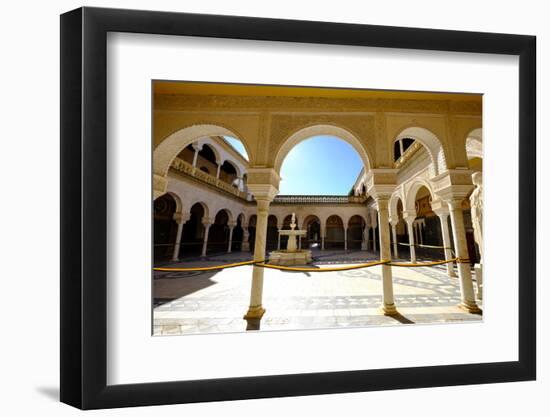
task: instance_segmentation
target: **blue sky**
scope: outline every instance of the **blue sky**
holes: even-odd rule
[[[359,156],[352,146],[339,138],[331,136],[316,136],[305,140],[294,147],[286,157],[282,165],[280,189],[279,194],[290,195],[347,195],[354,183],[363,165]],[[235,149],[248,159],[245,148],[239,140],[231,137],[224,137]]]
[[[248,155],[244,146],[241,141],[235,138],[228,136],[224,136],[224,139],[230,143],[238,152],[248,160]]]
[[[281,170],[280,194],[291,195],[347,195],[354,183],[363,165],[362,161],[353,147],[341,139],[331,136],[316,136],[301,142],[292,149],[284,160]]]

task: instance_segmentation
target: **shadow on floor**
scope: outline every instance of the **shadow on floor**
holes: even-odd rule
[[[416,323],[407,318],[399,313],[395,314],[397,315],[388,316],[403,324],[414,324]]]
[[[217,284],[212,278],[220,271],[210,271],[208,272],[171,272],[162,276],[155,277],[153,284],[154,307],[156,307],[171,301],[191,294]]]

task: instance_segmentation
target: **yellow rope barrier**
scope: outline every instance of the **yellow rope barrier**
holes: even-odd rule
[[[306,272],[332,272],[352,270],[357,269],[366,268],[379,265],[387,264],[391,261],[375,261],[375,262],[360,264],[342,267],[328,268],[314,268],[294,267],[261,263],[256,264],[256,266],[267,268],[287,271]]]
[[[185,272],[208,271],[218,270],[248,265],[252,265],[265,268],[287,271],[306,272],[334,272],[352,270],[366,268],[379,265],[386,265],[398,267],[427,267],[440,265],[453,262],[462,263],[470,263],[469,259],[454,258],[448,260],[417,263],[413,263],[393,262],[389,260],[384,260],[346,266],[341,267],[323,268],[292,267],[288,266],[269,264],[264,261],[248,261],[236,263],[204,267],[188,267],[184,268],[164,267],[157,267],[153,268],[154,271],[167,272]]]
[[[459,261],[459,258],[452,258],[454,259],[439,261],[428,262],[416,263],[405,263],[391,262],[390,264],[391,266],[402,267],[424,267],[440,265],[457,261]]]
[[[398,241],[398,245],[408,246],[423,247],[427,248],[446,249],[453,250],[453,248],[451,247],[438,246],[421,244],[410,244],[399,242]]]
[[[248,261],[236,263],[219,265],[214,266],[202,267],[189,267],[185,268],[163,267],[157,267],[153,268],[154,271],[171,272],[184,272],[205,271],[218,270],[223,269],[241,266],[247,265],[251,265],[257,263],[257,261]]]

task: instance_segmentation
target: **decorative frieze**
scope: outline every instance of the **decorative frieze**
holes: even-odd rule
[[[172,163],[171,168],[178,172],[192,177],[210,185],[221,189],[237,197],[247,200],[248,193],[241,191],[237,188],[231,185],[226,183],[212,175],[198,169],[197,169],[187,162],[179,158],[175,158]]]

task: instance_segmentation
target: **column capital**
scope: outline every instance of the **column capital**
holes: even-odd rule
[[[399,223],[399,218],[397,217],[390,217],[389,222],[390,220],[390,224],[394,227],[398,225],[397,224]]]
[[[465,169],[451,169],[431,179],[431,180],[435,194],[439,199],[446,201],[452,199],[463,199],[470,194],[474,186],[473,185],[471,176],[473,171]]]
[[[377,211],[384,210],[388,210],[390,198],[388,197],[384,194],[385,195],[380,195],[373,197],[375,201],[375,205],[377,209]]]
[[[449,215],[449,210],[446,206],[445,208],[442,208],[433,210],[439,218],[445,220]]]
[[[264,201],[271,202],[279,192],[277,188],[270,184],[248,184],[248,188],[250,192],[253,196],[256,201]]]
[[[263,199],[268,199],[270,202],[277,194],[280,181],[280,177],[274,168],[260,167],[253,167],[248,169],[247,174],[248,176],[247,185],[249,192],[253,195],[256,200]]]
[[[412,210],[408,210],[410,211],[403,211],[403,218],[407,224],[413,224],[417,216],[416,211]]]
[[[214,219],[207,217],[203,217],[202,219],[202,223],[204,227],[209,227],[214,223]]]
[[[436,199],[431,202],[431,206],[432,210],[437,216],[445,218],[449,215],[449,211],[448,204],[444,201],[440,199]]]
[[[397,175],[398,171],[397,169],[381,168],[375,168],[377,169],[372,169],[367,173],[365,183],[366,183],[367,193],[377,200],[378,199],[385,199],[389,200],[397,185]]]
[[[193,143],[192,146],[193,149],[198,152],[202,150],[203,149],[203,145],[198,143]]]
[[[453,210],[463,209],[462,208],[463,198],[454,198],[452,199],[446,200],[446,202],[448,205],[450,211]]]
[[[277,173],[273,168],[249,168],[248,173],[247,171],[248,179],[247,186],[249,191],[257,202],[263,200],[271,202],[279,192],[279,182],[281,179]]]
[[[229,228],[234,228],[237,224],[237,222],[235,221],[231,221],[233,222],[228,222],[228,224],[227,224]]]
[[[180,213],[174,213],[173,217],[174,221],[178,224],[182,224],[186,223],[189,219],[190,218],[190,214],[188,213],[184,213],[178,212]]]

